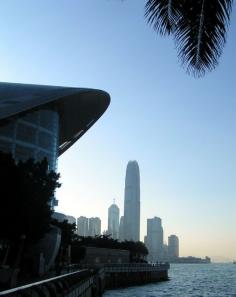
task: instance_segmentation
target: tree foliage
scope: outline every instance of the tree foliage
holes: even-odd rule
[[[77,237],[77,236],[75,233],[76,228],[76,224],[75,223],[71,224],[66,220],[62,221],[64,222],[59,222],[58,220],[54,219],[53,218],[51,222],[52,224],[53,225],[59,227],[61,231],[61,247],[65,248],[73,242]]]
[[[0,151],[0,179],[1,183],[0,192],[1,201],[0,208],[0,239],[7,239],[13,242],[18,241],[21,236],[25,236],[26,242],[31,243],[35,242],[41,238],[49,230],[51,218],[51,212],[50,201],[54,194],[55,189],[61,186],[58,181],[59,175],[52,171],[48,172],[48,164],[46,158],[39,162],[34,162],[34,160],[30,159],[25,162],[21,162],[16,163],[11,154],[1,153]]]
[[[140,258],[141,259],[148,254],[148,250],[143,242],[126,241],[120,242],[117,240],[113,239],[108,235],[100,235],[102,236],[91,237],[87,237],[77,236],[73,242],[71,247],[94,246],[92,247],[104,248],[115,249],[128,250],[130,253],[130,258],[131,262],[140,261]]]
[[[179,57],[183,65],[187,68],[187,72],[193,73],[196,76],[200,76],[204,75],[206,71],[214,69],[217,65],[226,41],[226,36],[233,4],[233,0],[151,0],[147,0],[145,15],[148,21],[153,27],[156,32],[162,35],[170,35],[174,38]]]

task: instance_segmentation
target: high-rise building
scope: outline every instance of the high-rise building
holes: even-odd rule
[[[155,217],[151,219],[147,219],[147,235],[145,238],[145,245],[147,246],[149,253],[147,257],[147,258],[149,262],[153,262],[162,261],[163,259],[163,231],[161,219],[157,217]]]
[[[124,216],[122,216],[120,217],[119,232],[119,241],[124,241]]]
[[[167,262],[169,261],[168,250],[168,246],[165,242],[163,245],[163,250],[162,261]]]
[[[96,217],[91,217],[93,218],[89,218],[89,222],[88,235],[93,237],[97,235],[101,235],[101,222],[100,218]]]
[[[88,236],[88,218],[83,216],[80,216],[77,220],[77,232],[79,236],[84,236],[84,237]]]
[[[127,166],[126,173],[125,181],[124,214],[124,239],[127,240],[139,241],[140,235],[140,178],[139,167],[137,161],[129,161]]]
[[[119,235],[119,210],[118,206],[114,203],[108,208],[108,234],[110,234],[113,239],[118,239]]]
[[[168,238],[168,254],[169,260],[171,260],[175,259],[179,257],[179,240],[177,236],[175,235],[170,235]]]

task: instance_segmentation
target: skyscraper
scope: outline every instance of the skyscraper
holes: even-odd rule
[[[147,246],[149,253],[147,259],[151,262],[161,261],[163,258],[163,230],[162,226],[161,219],[157,217],[155,217],[151,219],[147,219],[147,235],[145,238],[145,245]]]
[[[79,236],[84,236],[84,237],[88,236],[88,218],[83,216],[80,216],[77,220],[77,231]]]
[[[120,218],[119,233],[119,241],[124,241],[124,216],[121,216]]]
[[[114,203],[108,208],[108,234],[111,234],[111,237],[114,239],[118,239],[119,235],[119,210],[118,206]]]
[[[93,218],[89,218],[89,224],[88,235],[93,237],[97,235],[101,235],[101,222],[100,218],[96,217],[91,217]]]
[[[170,260],[171,260],[175,259],[179,257],[179,240],[177,236],[175,235],[170,235],[168,238],[168,255]]]
[[[126,171],[125,186],[124,209],[124,239],[127,240],[139,241],[140,235],[140,178],[139,167],[137,161],[129,161],[127,167]]]

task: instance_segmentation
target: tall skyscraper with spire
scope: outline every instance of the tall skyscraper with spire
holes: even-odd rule
[[[124,239],[127,240],[139,241],[140,237],[140,178],[139,167],[137,161],[129,161],[127,167],[126,171],[125,184],[124,210]]]
[[[115,203],[115,199],[113,203],[108,209],[108,234],[110,234],[113,239],[118,239],[119,237],[119,209],[117,205]]]

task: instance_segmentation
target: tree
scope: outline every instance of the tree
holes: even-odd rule
[[[108,235],[99,235],[101,236],[91,237],[87,237],[77,236],[73,242],[72,243],[73,253],[76,254],[76,250],[80,247],[92,246],[95,247],[102,248],[115,249],[128,250],[130,253],[130,261],[133,262],[142,262],[144,257],[148,254],[148,250],[145,245],[145,244],[141,242],[127,241],[119,242]],[[81,253],[81,251],[77,253],[77,254]],[[75,256],[78,257],[78,255]]]
[[[187,68],[187,72],[192,73],[196,76],[200,76],[204,75],[206,71],[214,69],[217,65],[226,41],[226,35],[232,9],[233,0],[152,0],[148,0],[145,9],[146,9],[145,14],[149,23],[153,26],[154,30],[161,35],[170,35],[174,37],[179,57],[183,65]]]
[[[34,160],[30,159],[25,162],[21,162],[16,163],[11,154],[0,153],[0,179],[1,183],[0,192],[0,239],[6,239],[11,241],[14,246],[23,235],[27,244],[37,242],[50,229],[51,213],[50,201],[54,194],[55,189],[61,185],[58,182],[59,176],[60,175],[52,171],[48,171],[48,164],[46,158],[39,162],[34,162]]]
[[[67,255],[68,253],[68,249],[72,242],[78,237],[75,233],[76,229],[76,225],[75,223],[71,224],[66,220],[65,220],[61,222],[55,219],[51,219],[53,220],[51,221],[52,225],[59,227],[61,231],[61,239],[60,248],[57,257],[56,261],[57,265],[61,264],[65,262],[66,262]]]

